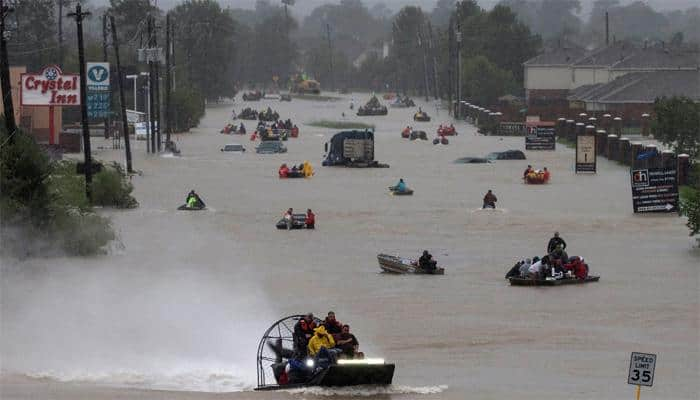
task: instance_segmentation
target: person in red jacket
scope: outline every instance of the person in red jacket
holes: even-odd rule
[[[280,167],[278,172],[279,176],[279,178],[287,178],[288,176],[289,170],[285,162]]]
[[[315,215],[312,211],[311,209],[307,209],[306,224],[307,229],[314,229],[315,227]]]
[[[543,174],[544,182],[548,182],[550,178],[550,173],[546,167],[544,167]]]

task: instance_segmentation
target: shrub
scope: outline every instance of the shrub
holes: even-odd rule
[[[138,202],[130,195],[133,190],[133,186],[127,179],[127,175],[119,163],[113,162],[111,165],[104,168],[94,177],[92,191],[94,205],[111,206],[118,208],[134,208],[138,206]]]

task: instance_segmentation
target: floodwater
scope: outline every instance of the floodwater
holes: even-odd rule
[[[679,216],[633,216],[627,169],[600,157],[597,175],[574,175],[572,150],[560,145],[555,152],[526,152],[528,160],[465,165],[452,163],[453,159],[507,149],[524,149],[524,138],[477,137],[473,127],[460,123],[448,146],[400,139],[400,129],[409,123],[433,136],[438,124],[449,120],[446,112],[421,102],[434,122],[413,123],[411,110],[391,109],[386,117],[355,117],[348,108],[350,95],[337,102],[273,101],[246,103],[260,109],[269,105],[301,126],[301,138],[288,140],[288,154],[258,156],[248,138],[217,133],[230,117],[231,105],[212,105],[194,133],[177,136],[182,157],[146,156],[144,142],[136,142],[134,166],[143,174],[132,178],[140,208],[126,211],[107,210],[121,239],[106,257],[2,260],[0,398],[5,399],[181,399],[190,398],[271,399],[376,397],[387,399],[631,399],[636,388],[626,383],[630,351],[658,353],[654,387],[644,388],[641,396],[668,399],[695,399],[700,389],[700,297],[700,255]],[[256,384],[255,353],[260,336],[273,321],[291,314],[311,311],[320,316],[333,309],[341,321],[350,324],[366,354],[396,363],[394,385],[388,388],[315,389],[261,393],[251,391]],[[541,254],[555,229],[567,240],[569,254],[583,256],[602,281],[588,285],[546,288],[509,287],[503,276],[516,260]],[[305,124],[316,119],[348,119],[376,123],[376,158],[391,165],[389,169],[352,169],[320,167],[323,145],[336,130],[310,127]],[[446,276],[390,276],[379,273],[376,256],[380,252],[413,256],[428,248],[447,269]],[[313,231],[279,231],[273,226],[285,209],[315,210],[318,228]],[[277,169],[282,162],[299,163],[306,160],[313,162],[317,175],[311,179],[278,180]],[[553,171],[549,185],[523,185],[519,177],[527,164]],[[193,187],[210,207],[204,212],[175,212]],[[402,177],[415,192],[413,197],[389,197],[386,188]],[[490,188],[498,197],[499,212],[479,211],[482,196]],[[98,147],[112,144],[96,140],[96,158],[122,160],[122,152]],[[230,142],[241,142],[250,150],[244,154],[224,154],[218,149]],[[369,96],[353,94],[357,106]],[[238,112],[247,104],[239,100],[233,105]]]

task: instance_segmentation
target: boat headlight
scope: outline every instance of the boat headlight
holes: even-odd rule
[[[313,368],[314,364],[314,363],[313,359],[307,359],[306,362],[306,366],[310,368]]]
[[[366,358],[364,359],[342,359],[338,360],[338,364],[343,365],[377,365],[384,364],[385,360],[381,358]]]

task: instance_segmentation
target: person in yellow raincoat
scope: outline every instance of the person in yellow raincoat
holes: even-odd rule
[[[304,161],[303,164],[302,171],[305,177],[310,177],[314,175],[314,171],[312,166],[309,161]]]
[[[314,330],[314,335],[309,341],[307,346],[308,350],[308,355],[313,357],[324,347],[329,350],[333,349],[335,345],[335,341],[332,336],[326,331],[325,327],[321,325]]]

